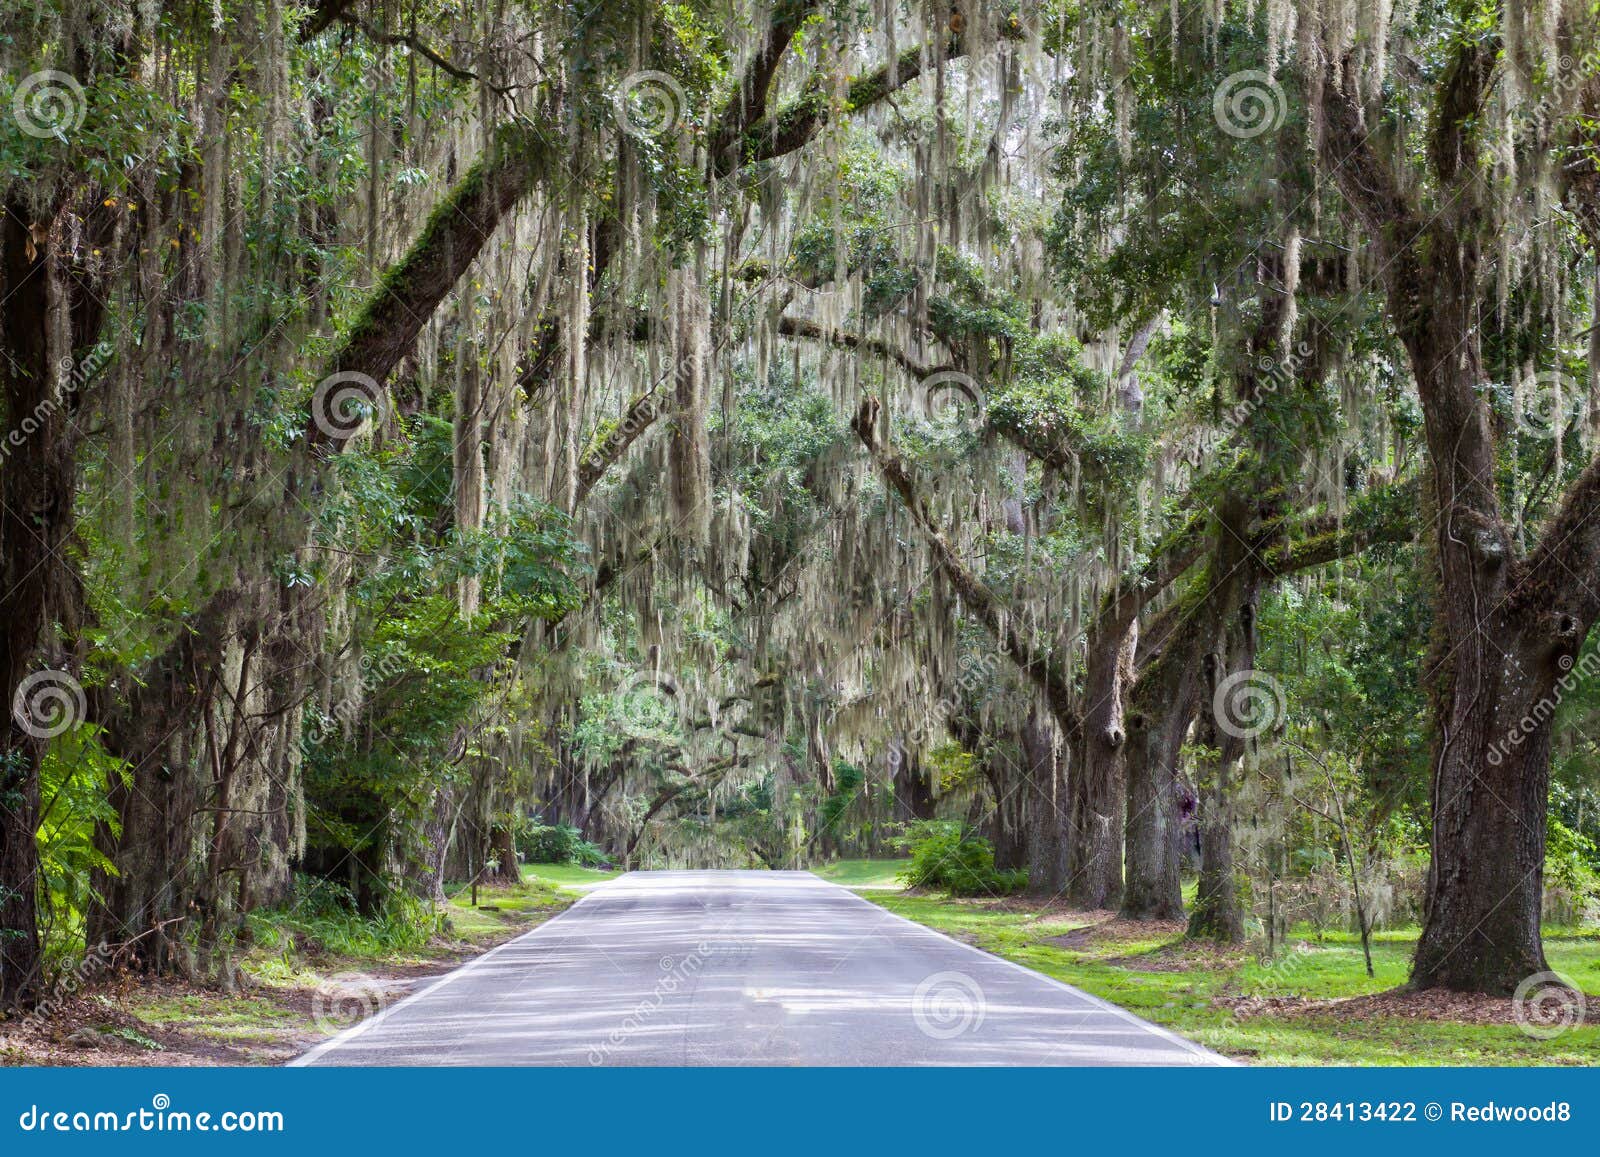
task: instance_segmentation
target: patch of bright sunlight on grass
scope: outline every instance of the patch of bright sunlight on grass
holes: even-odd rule
[[[876,860],[872,859],[838,860],[829,864],[816,866],[811,869],[820,878],[849,888],[879,890],[904,890],[905,884],[898,876],[910,863],[909,859]]]
[[[624,873],[619,869],[604,871],[572,864],[530,864],[521,865],[524,880],[540,880],[562,888],[583,888],[615,879]]]

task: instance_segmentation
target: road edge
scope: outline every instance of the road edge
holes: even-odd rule
[[[441,989],[460,977],[477,969],[502,951],[559,922],[615,880],[608,880],[595,885],[562,911],[522,933],[493,947],[407,995],[374,1015],[331,1036],[284,1063],[282,1067],[306,1067],[326,1053],[345,1044],[386,1020],[392,1015],[414,1002]]]
[[[1245,1067],[1240,1063],[1164,1027],[1147,1020],[1105,999],[1049,975],[983,949],[896,913],[857,894],[847,887],[808,873],[819,882],[846,892],[855,900],[894,920],[948,941],[969,952],[1070,992],[1157,1036],[1167,1039],[1204,1060],[1213,1067]],[[1174,1065],[1158,1065],[1153,1067],[1183,1067]]]

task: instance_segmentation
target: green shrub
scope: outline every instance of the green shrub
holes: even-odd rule
[[[1596,854],[1595,842],[1551,815],[1548,820],[1545,878],[1544,917],[1557,924],[1576,925],[1585,922],[1600,903],[1600,875],[1593,866]]]
[[[354,896],[342,883],[297,873],[291,903],[283,908],[257,909],[246,917],[252,941],[260,947],[280,954],[285,961],[307,951],[354,957],[371,957],[419,949],[446,929],[445,915],[427,900],[398,889],[388,892],[378,913],[366,917],[358,911]]]
[[[527,821],[519,828],[516,837],[516,848],[528,863],[561,864],[575,863],[590,866],[606,863],[608,858],[602,849],[583,838],[580,830],[573,826],[561,824],[547,825],[535,818]]]
[[[955,896],[1003,896],[1020,890],[1028,884],[1025,870],[996,870],[992,845],[956,823],[947,821],[922,821],[909,826],[906,835],[896,842],[910,852],[911,862],[901,875],[909,886],[939,889]]]

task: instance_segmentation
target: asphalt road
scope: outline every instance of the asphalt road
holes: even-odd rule
[[[805,872],[639,872],[601,886],[548,923],[492,951],[300,1057],[295,1065],[1204,1065],[1226,1063],[1212,1053],[1080,991],[904,920]]]

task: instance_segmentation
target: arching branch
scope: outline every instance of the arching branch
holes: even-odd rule
[[[910,471],[901,457],[881,438],[878,429],[881,406],[877,399],[867,395],[851,423],[885,482],[898,496],[932,550],[939,565],[978,621],[986,627],[1001,650],[1012,658],[1043,695],[1057,721],[1070,736],[1080,730],[1080,721],[1073,702],[1071,677],[1056,658],[1020,633],[1007,607],[964,562],[935,521],[917,492]]]

